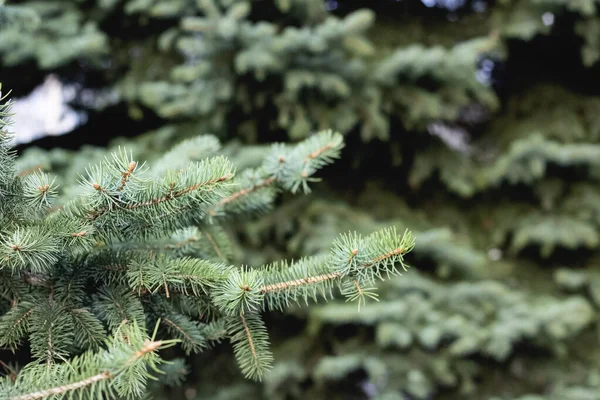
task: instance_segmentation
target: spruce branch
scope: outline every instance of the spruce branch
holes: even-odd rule
[[[72,318],[62,305],[52,301],[47,301],[38,305],[31,318],[30,340],[32,355],[37,359],[44,360],[48,366],[58,360],[66,361],[69,354],[70,347],[73,342],[74,328]]]
[[[13,350],[17,349],[21,341],[30,330],[30,325],[29,323],[32,315],[35,310],[36,305],[33,303],[25,301],[21,301],[14,305],[13,305],[11,309],[0,318],[0,347],[5,347]]]
[[[0,316],[0,346],[15,350],[28,338],[35,361],[19,372],[15,379],[0,379],[0,395],[14,399],[63,398],[127,398],[144,396],[148,379],[155,379],[160,361],[155,351],[178,342],[186,354],[197,353],[226,338],[232,342],[235,356],[245,377],[261,380],[270,369],[273,358],[261,313],[273,309],[280,310],[303,301],[332,298],[337,292],[362,306],[367,298],[375,298],[374,281],[395,275],[405,268],[403,256],[411,250],[414,243],[411,234],[397,235],[393,228],[365,237],[353,234],[341,235],[328,254],[254,268],[229,264],[233,254],[231,241],[218,219],[246,212],[264,211],[271,207],[278,191],[309,192],[318,170],[337,159],[343,146],[342,135],[324,130],[295,145],[276,144],[261,154],[263,164],[236,173],[233,163],[221,155],[218,139],[209,135],[180,142],[151,167],[133,158],[132,152],[121,148],[87,168],[76,188],[66,185],[60,199],[54,178],[38,170],[17,176],[9,135],[5,131],[10,104],[0,102],[0,294],[8,311]],[[152,338],[146,336],[146,324],[157,321]],[[61,167],[73,176],[77,169],[60,162]],[[154,340],[159,330],[164,340]],[[178,382],[180,374],[174,374],[171,381]]]
[[[81,197],[72,201],[65,206],[63,212],[66,217],[73,217],[91,223],[102,236],[109,238],[115,237],[161,235],[165,232],[185,227],[190,221],[190,212],[201,213],[199,206],[214,204],[228,193],[228,182],[234,176],[233,165],[225,158],[221,156],[190,163],[185,170],[168,171],[160,178],[155,180],[144,177],[144,170],[136,164],[130,173],[128,169],[134,165],[130,157],[123,156],[112,162],[106,160],[94,167],[89,168],[86,177],[82,178],[81,183],[83,192]]]
[[[290,264],[285,261],[277,262],[262,268],[261,273],[264,284],[255,289],[264,296],[264,308],[282,310],[288,307],[293,303],[304,301],[307,305],[309,298],[317,301],[319,297],[326,299],[333,299],[333,290],[343,276],[344,272],[329,262],[329,258],[324,255],[310,258],[304,258]]]
[[[217,225],[191,226],[177,230],[168,237],[162,237],[157,239],[137,242],[119,242],[111,245],[111,249],[117,251],[131,251],[139,254],[152,252],[158,254],[167,254],[173,258],[199,258],[217,262],[226,262],[232,258],[232,248],[231,241],[224,229]],[[121,267],[114,265],[106,267],[112,268],[117,267],[123,269]]]
[[[106,332],[103,325],[101,323],[90,311],[84,308],[74,309],[69,312],[73,322],[75,335],[74,338],[74,344],[83,349],[97,350],[105,339],[106,337]]]
[[[179,339],[183,350],[187,354],[194,353],[198,353],[206,347],[206,341],[202,330],[198,321],[195,321],[184,315],[169,310],[169,312],[164,313],[160,321],[166,326],[170,336]]]
[[[12,150],[11,145],[13,135],[5,129],[12,124],[11,115],[12,101],[7,99],[10,93],[10,92],[4,95],[4,97],[0,91],[0,200],[5,201],[7,197],[15,193],[12,193],[11,187],[14,180],[15,170],[15,161],[16,153]],[[2,210],[3,206],[0,206],[0,210]]]
[[[211,322],[201,327],[201,332],[207,343],[207,347],[215,343],[220,343],[222,339],[226,338],[228,334],[225,319],[221,318]]]
[[[376,299],[374,281],[388,279],[392,276],[400,274],[400,270],[406,270],[407,266],[404,262],[404,255],[410,252],[414,246],[414,238],[409,231],[399,236],[394,228],[388,228],[363,238],[355,233],[345,234],[336,239],[328,256],[305,258],[291,264],[285,262],[272,264],[261,269],[261,275],[264,285],[257,287],[257,291],[264,295],[265,306],[269,309],[283,309],[302,300],[306,303],[310,297],[316,302],[318,297],[333,298],[333,287],[338,287],[343,295],[351,301],[359,301],[359,306],[365,303],[366,298]]]
[[[16,305],[24,295],[27,291],[26,286],[26,282],[20,277],[15,275],[7,270],[0,270],[0,296],[7,301],[10,305],[12,307]]]
[[[353,233],[342,235],[334,243],[329,255],[305,258],[293,263],[281,262],[258,268],[218,267],[214,264],[205,262],[202,268],[208,268],[207,272],[212,271],[211,279],[203,282],[202,290],[195,290],[195,295],[210,295],[213,303],[225,320],[228,334],[234,344],[234,352],[242,370],[247,377],[260,380],[269,369],[272,356],[268,350],[268,336],[259,315],[264,309],[283,309],[302,300],[307,303],[309,298],[317,301],[319,297],[327,299],[334,296],[333,288],[337,288],[348,301],[357,301],[359,309],[369,299],[377,300],[374,281],[387,279],[407,268],[403,258],[414,247],[414,237],[407,231],[399,236],[393,227],[362,237]],[[145,270],[141,271],[142,279],[134,279],[134,286],[143,281],[149,291],[155,292],[161,288],[165,276],[169,276],[169,284],[179,285],[179,290],[185,290],[188,279],[192,281],[199,279],[199,275],[185,275],[181,273],[181,266],[188,268],[198,263],[191,259],[175,260],[159,258],[156,266],[157,272]],[[186,318],[177,323],[168,323],[176,336],[191,343],[192,334],[206,341],[202,334],[207,332],[191,326]],[[187,329],[182,328],[187,324]]]
[[[11,400],[33,400],[45,398],[51,396],[63,395],[75,390],[90,386],[100,381],[111,378],[109,371],[103,371],[103,372],[82,380],[69,384],[55,387],[23,395],[12,397]]]
[[[57,185],[55,185],[55,178],[51,179],[48,175],[42,172],[33,172],[25,177],[23,180],[23,194],[27,207],[35,210],[38,209],[47,209],[51,207],[53,201],[57,194]]]
[[[220,206],[224,206],[229,203],[238,199],[239,198],[246,196],[258,190],[269,186],[273,184],[277,181],[277,177],[271,177],[266,179],[265,179],[260,182],[255,184],[250,187],[239,190],[224,198],[217,204]]]
[[[216,287],[213,293],[213,301],[225,315],[236,315],[258,311],[263,301],[263,294],[255,289],[263,285],[263,281],[259,271],[255,269],[246,268],[232,270],[225,280],[221,281]]]
[[[221,281],[227,277],[233,267],[221,263],[217,263],[206,260],[190,258],[170,259],[162,254],[151,260],[133,260],[130,265],[127,274],[129,286],[138,293],[141,289],[150,293],[164,292],[166,296],[168,291],[194,295],[198,296],[205,295]]]
[[[187,248],[191,247],[200,240],[200,233],[198,227],[189,227],[177,231],[171,236],[173,243],[167,243],[165,246],[166,248],[181,252],[182,255],[188,252]]]
[[[314,284],[322,282],[329,281],[339,278],[343,274],[340,272],[333,272],[331,273],[325,273],[320,275],[307,277],[298,279],[294,279],[287,281],[283,282],[279,282],[266,285],[259,287],[258,291],[262,293],[276,292],[300,286]]]
[[[146,337],[143,331],[135,323],[123,329],[127,332],[120,332],[130,339],[129,343],[122,341],[120,335],[116,335],[106,342],[106,349],[96,353],[90,352],[74,357],[67,363],[59,363],[49,366],[37,364],[31,364],[21,370],[14,382],[6,378],[0,380],[0,393],[7,398],[13,400],[34,400],[50,397],[103,399],[107,398],[139,396],[149,379],[154,379],[150,371],[158,371],[157,367],[162,361],[155,352],[159,350],[172,346],[177,340],[159,341]]]
[[[0,238],[0,269],[7,267],[14,271],[27,268],[34,272],[44,272],[50,269],[58,260],[61,249],[57,238],[46,229],[39,226],[33,226],[29,227],[19,227],[9,235]]]
[[[95,315],[106,323],[111,331],[115,331],[121,328],[124,324],[135,323],[142,327],[145,327],[145,316],[142,304],[139,299],[135,296],[125,287],[121,287],[115,285],[102,288],[94,297],[93,310]]]
[[[301,188],[306,193],[311,192],[308,183],[318,181],[313,176],[319,169],[331,163],[338,158],[343,147],[343,137],[339,134],[328,129],[317,133],[295,146],[289,146],[281,143],[273,144],[270,151],[258,169],[245,171],[236,182],[239,189],[220,200],[218,204],[208,210],[211,216],[215,216],[224,211],[226,215],[233,213],[264,210],[269,208],[276,190],[283,189],[295,193]]]
[[[208,244],[209,246],[204,245],[199,250],[200,256],[210,260],[226,262],[232,258],[232,249],[231,242],[224,230],[217,226],[212,226],[202,229],[201,233],[207,239],[200,244]]]
[[[272,355],[269,348],[269,340],[265,325],[260,316],[253,314],[241,314],[238,316],[232,316],[227,319],[227,329],[233,345],[236,359],[242,371],[246,377],[260,381],[270,369],[273,359]]]
[[[182,358],[177,358],[172,360],[166,361],[161,365],[159,367],[160,373],[157,378],[158,378],[158,383],[171,387],[178,387],[182,385],[186,376],[190,373],[190,369],[186,364],[186,360]]]

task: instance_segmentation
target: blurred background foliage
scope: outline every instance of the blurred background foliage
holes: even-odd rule
[[[385,285],[381,299],[356,312],[355,306],[337,302],[266,318],[278,363],[263,385],[250,383],[242,379],[226,346],[172,367],[188,374],[184,386],[156,387],[156,398],[216,399],[349,399],[416,400],[445,399],[600,400],[600,88],[600,2],[595,0],[252,0],[12,0],[0,9],[0,78],[18,100],[15,128],[19,135],[20,169],[44,169],[67,183],[104,153],[96,146],[128,145],[140,159],[157,159],[164,150],[190,136],[209,132],[228,142],[225,149],[238,165],[253,166],[271,141],[296,142],[318,129],[333,128],[345,134],[347,143],[342,160],[323,172],[324,182],[310,196],[283,199],[273,213],[261,219],[232,221],[228,228],[238,263],[255,264],[324,252],[338,232],[352,229],[366,233],[393,224],[411,229],[418,239],[409,272]],[[55,95],[33,99],[35,92]]]

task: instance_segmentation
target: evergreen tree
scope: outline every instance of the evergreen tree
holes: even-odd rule
[[[420,239],[414,255],[420,270],[380,286],[380,302],[357,313],[354,307],[334,302],[308,309],[289,308],[280,320],[270,315],[269,325],[276,364],[260,386],[237,379],[216,354],[209,364],[198,358],[187,360],[192,376],[185,388],[197,390],[196,398],[343,399],[512,399],[577,400],[598,398],[600,375],[598,336],[600,221],[598,217],[599,101],[598,72],[598,2],[594,0],[446,0],[358,1],[277,0],[237,1],[160,0],[22,1],[10,5],[39,14],[39,22],[2,26],[0,48],[4,77],[26,88],[49,72],[112,92],[141,130],[157,129],[134,141],[117,140],[112,149],[123,143],[155,166],[166,148],[201,131],[261,144],[274,140],[300,141],[313,130],[331,127],[345,135],[346,150],[333,167],[349,178],[315,187],[315,193],[292,199],[255,222],[222,221],[234,239],[229,254],[241,263],[261,265],[277,259],[330,253],[329,243],[342,231],[370,232],[396,223],[409,228]],[[69,185],[88,164],[102,161],[105,151],[85,147],[80,152],[30,150],[17,160],[17,171],[40,168],[55,175],[63,190],[55,205],[80,190]],[[258,167],[269,148],[229,144],[222,149],[239,166]],[[112,115],[100,104],[94,109],[113,131]],[[155,396],[167,398],[172,394],[155,387]],[[276,336],[291,329],[294,337]]]
[[[213,136],[200,136],[180,144],[164,155],[152,168],[132,158],[132,154],[123,148],[82,172],[78,189],[65,191],[68,198],[55,203],[59,190],[54,178],[36,168],[17,172],[14,153],[10,148],[10,135],[6,129],[0,130],[0,291],[4,300],[0,324],[0,346],[19,352],[27,339],[33,360],[20,370],[2,362],[8,373],[0,382],[1,397],[17,400],[48,398],[139,398],[145,395],[147,382],[165,372],[158,368],[165,362],[157,352],[178,343],[186,354],[197,353],[223,338],[230,338],[238,364],[246,377],[261,380],[272,366],[267,330],[260,314],[268,310],[283,310],[294,304],[330,297],[337,291],[360,306],[368,298],[376,298],[374,283],[398,274],[404,256],[415,244],[409,231],[400,235],[393,229],[385,229],[364,237],[349,232],[333,242],[329,255],[254,267],[229,265],[227,237],[218,225],[222,219],[268,209],[278,191],[308,192],[318,170],[338,158],[343,145],[341,134],[325,130],[294,146],[274,144],[259,167],[236,172],[231,161],[219,154],[219,142]],[[3,129],[9,124],[10,101],[0,105]]]

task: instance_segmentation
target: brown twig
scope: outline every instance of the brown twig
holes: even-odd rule
[[[244,314],[240,314],[241,320],[247,337],[254,360],[258,358],[256,352],[252,335],[246,321]]]

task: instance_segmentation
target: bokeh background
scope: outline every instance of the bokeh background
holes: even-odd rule
[[[356,305],[334,302],[265,316],[275,351],[275,369],[262,384],[244,381],[226,344],[187,361],[187,382],[176,388],[156,387],[155,399],[329,399],[427,400],[439,399],[600,400],[600,0],[52,0],[0,2],[0,76],[5,94],[9,88],[15,101],[15,144],[21,169],[41,168],[69,180],[104,154],[104,148],[126,144],[138,158],[151,160],[184,138],[204,133],[215,134],[231,147],[249,145],[239,158],[250,165],[268,142],[295,142],[322,128],[341,131],[348,141],[341,160],[322,171],[322,181],[309,196],[284,197],[273,212],[259,219],[233,221],[228,228],[238,263],[255,264],[325,252],[338,233],[352,229],[365,233],[391,225],[412,230],[418,239],[408,272],[384,285],[380,301],[356,311]]]

